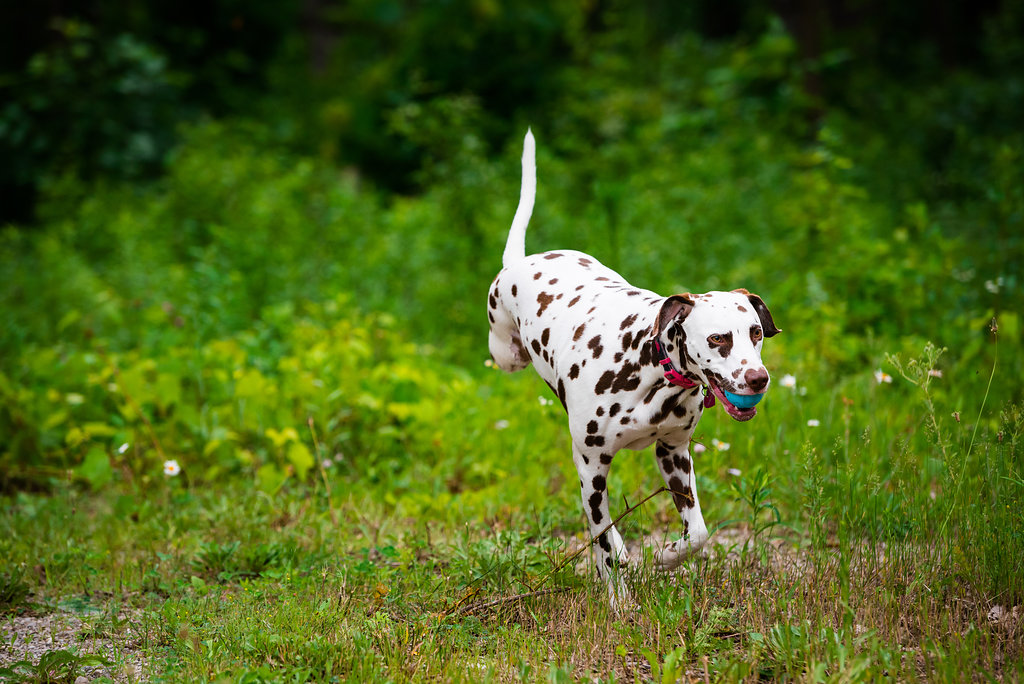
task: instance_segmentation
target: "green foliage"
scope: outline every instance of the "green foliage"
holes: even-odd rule
[[[841,51],[810,57],[788,22],[747,12],[737,38],[715,40],[650,19],[676,10],[633,12],[618,4],[453,2],[436,6],[356,2],[327,22],[352,29],[319,81],[293,78],[296,46],[267,75],[279,92],[241,116],[170,125],[201,84],[259,71],[229,49],[209,70],[179,81],[180,46],[205,31],[141,39],[68,20],[56,45],[30,62],[25,80],[0,84],[18,95],[0,110],[0,148],[11,150],[10,178],[41,187],[37,226],[7,226],[0,233],[0,555],[18,570],[0,572],[0,609],[17,612],[26,600],[87,619],[94,633],[123,630],[122,599],[151,621],[144,648],[179,679],[292,680],[673,679],[701,671],[726,679],[951,677],[973,668],[1013,678],[1023,661],[1018,626],[985,617],[991,603],[1014,607],[1024,598],[1022,347],[1023,141],[1010,121],[1019,95],[1009,60],[990,75],[949,72],[923,91],[847,62]],[[486,366],[484,294],[495,273],[518,195],[520,140],[528,122],[539,138],[539,193],[527,249],[585,249],[638,285],[664,293],[745,287],[764,296],[783,332],[765,347],[774,387],[749,424],[708,411],[695,438],[708,449],[694,459],[702,506],[721,546],[668,581],[635,568],[636,619],[608,614],[603,589],[590,584],[575,484],[563,411],[531,373],[508,377]],[[611,487],[632,502],[661,486],[648,455],[617,457]],[[619,525],[631,547],[666,528],[657,497]],[[83,662],[62,655],[10,667],[11,677],[70,677]],[[858,88],[839,109],[806,86],[810,74],[833,80],[842,71]],[[226,100],[245,99],[243,84],[224,88]],[[144,184],[135,180],[163,164],[164,175]],[[710,22],[695,5],[688,18]]]
[[[29,684],[57,682],[74,682],[83,667],[106,665],[111,664],[104,657],[92,654],[79,655],[67,650],[62,649],[48,651],[41,655],[37,663],[28,660],[24,660],[12,663],[7,667],[0,668],[0,674],[8,681]]]
[[[12,83],[5,84],[6,103],[0,110],[0,154],[6,160],[0,173],[0,182],[31,187],[68,171],[85,177],[108,176],[120,178],[137,178],[158,171],[171,144],[180,103],[174,76],[169,72],[165,58],[154,47],[128,34],[102,38],[89,24],[73,20],[55,20],[56,49],[36,54]]]
[[[5,613],[17,610],[27,597],[31,590],[29,584],[25,581],[23,569],[17,567],[0,572],[0,611]]]

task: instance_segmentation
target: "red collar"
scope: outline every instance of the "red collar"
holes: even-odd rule
[[[673,385],[685,388],[693,388],[698,386],[698,384],[681,373],[674,365],[672,361],[668,356],[659,340],[653,340],[657,362],[664,368],[663,372],[664,376],[669,383]],[[715,405],[715,396],[705,388],[704,403],[705,408],[709,408]]]

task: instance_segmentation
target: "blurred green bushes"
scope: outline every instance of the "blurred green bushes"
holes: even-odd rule
[[[0,90],[16,95],[0,111],[0,146],[9,160],[4,177],[39,189],[32,222],[0,229],[1,463],[30,478],[88,466],[86,479],[111,475],[100,458],[122,443],[139,444],[146,422],[114,389],[129,388],[168,452],[201,458],[203,479],[247,473],[268,487],[288,473],[312,475],[319,455],[302,429],[311,414],[323,425],[354,415],[352,426],[330,425],[328,447],[413,459],[394,445],[412,439],[405,416],[367,405],[364,397],[409,392],[417,404],[461,387],[426,423],[483,440],[452,418],[490,385],[476,376],[487,353],[483,294],[495,273],[518,195],[521,136],[530,124],[538,136],[538,201],[527,238],[529,251],[566,247],[588,251],[638,285],[664,293],[745,287],[764,296],[785,334],[772,341],[769,364],[834,387],[853,387],[890,352],[917,351],[927,339],[947,348],[946,369],[965,399],[981,396],[994,357],[1000,356],[993,405],[1021,399],[1021,373],[1024,138],[1011,123],[1022,93],[1012,7],[989,16],[986,53],[949,68],[922,57],[911,76],[898,77],[836,41],[812,59],[787,19],[754,9],[723,35],[707,36],[709,18],[696,10],[681,26],[658,20],[668,9],[631,13],[618,5],[455,3],[426,7],[367,2],[349,4],[326,24],[357,29],[307,72],[315,51],[292,34],[242,60],[237,51],[251,36],[229,11],[219,18],[246,38],[202,69],[193,66],[208,49],[186,37],[212,35],[199,27],[159,38],[124,18],[112,43],[103,41],[115,24],[65,21],[59,42],[28,62],[21,77],[0,81]],[[347,338],[311,357],[321,335]],[[202,89],[229,81],[221,95],[203,100]],[[263,32],[277,11],[259,4]],[[834,395],[818,408],[840,416]],[[988,328],[993,316],[999,321],[998,348]],[[137,457],[159,458],[150,444]],[[332,376],[330,363],[350,363]]]

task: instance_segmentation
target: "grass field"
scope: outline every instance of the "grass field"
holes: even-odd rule
[[[990,25],[984,44],[1007,57],[991,75],[941,70],[907,83],[836,50],[820,68],[853,70],[840,105],[814,102],[801,86],[812,69],[777,19],[752,38],[712,40],[688,32],[638,50],[644,33],[599,31],[568,1],[555,7],[581,18],[570,62],[552,47],[549,97],[514,112],[488,110],[479,96],[434,88],[417,75],[433,44],[389,33],[416,90],[392,103],[392,82],[407,72],[353,60],[345,91],[301,110],[272,98],[243,116],[183,119],[156,178],[80,175],[72,162],[38,174],[34,224],[0,226],[0,677],[33,683],[107,677],[120,681],[1020,681],[1024,676],[1024,325],[1024,142],[1019,131],[1019,34]],[[522,134],[529,123],[538,139],[538,197],[526,249],[585,250],[638,286],[665,294],[745,287],[763,297],[781,330],[762,354],[774,382],[755,419],[742,425],[715,408],[698,425],[695,470],[702,511],[713,534],[708,554],[667,575],[651,571],[650,549],[682,532],[651,453],[620,453],[610,472],[611,510],[636,562],[628,579],[637,606],[613,611],[592,567],[564,412],[532,370],[509,376],[486,365],[486,299],[518,197]],[[375,187],[371,168],[339,168],[339,161],[379,147],[378,170],[405,159],[405,182]],[[394,14],[393,24],[438,36],[434,23],[407,23]],[[90,115],[102,131],[119,98]],[[456,3],[487,13],[493,3]]]
[[[180,459],[177,475],[164,474],[160,454],[181,453],[139,419],[127,435],[84,425],[112,444],[107,470],[91,461],[53,477],[51,494],[24,492],[4,496],[0,554],[5,560],[0,593],[7,637],[0,656],[11,681],[41,679],[38,668],[12,665],[29,641],[65,645],[77,658],[55,658],[54,674],[72,681],[75,670],[129,680],[210,681],[464,681],[547,680],[644,681],[782,679],[813,681],[1016,679],[1024,672],[1024,642],[1019,607],[1024,591],[1024,522],[1019,512],[1024,481],[1018,458],[1024,414],[1012,408],[999,412],[978,395],[967,405],[949,389],[963,372],[929,346],[917,358],[880,358],[892,382],[869,367],[838,385],[819,382],[807,367],[783,368],[770,346],[765,359],[777,378],[792,370],[794,386],[775,385],[754,422],[740,425],[714,411],[699,426],[698,485],[708,525],[716,528],[709,555],[672,574],[657,574],[641,561],[630,578],[638,607],[613,613],[593,576],[561,409],[540,381],[525,373],[510,377],[481,365],[471,372],[424,357],[418,372],[378,381],[380,406],[364,395],[365,415],[336,417],[311,384],[306,406],[292,407],[291,429],[260,428],[270,449],[229,482],[210,482],[209,459]],[[613,512],[635,557],[680,530],[665,492],[633,508],[660,487],[651,454],[623,452],[612,469]],[[364,321],[351,321],[328,312],[299,324],[302,349],[283,349],[322,360],[322,378],[356,393],[333,377],[319,345],[336,344],[335,360],[366,383],[381,368],[398,368],[392,358],[353,357]],[[160,412],[160,405],[129,397],[128,357],[84,352],[64,356],[61,365],[92,364],[102,390],[130,411]],[[222,441],[246,450],[243,427],[286,410],[272,401],[260,409],[238,391],[225,400],[238,423],[220,425]],[[70,643],[46,641],[58,628],[28,636],[31,617],[50,616],[71,626]],[[370,322],[387,351],[400,359],[406,351],[393,329]],[[304,362],[280,363],[282,389],[301,379]],[[76,408],[82,398],[66,394],[50,398]],[[108,659],[102,667],[82,655],[92,651]],[[358,427],[374,435],[332,437]],[[306,467],[306,485],[287,476]],[[96,495],[73,484],[91,478]]]

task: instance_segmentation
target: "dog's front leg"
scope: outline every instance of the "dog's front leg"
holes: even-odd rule
[[[628,554],[620,535],[612,524],[609,508],[608,477],[611,459],[610,455],[591,448],[581,448],[573,443],[573,457],[580,480],[582,504],[591,535],[598,574],[607,584],[613,606],[628,603],[630,598],[622,577],[622,571],[628,562]]]
[[[709,535],[702,515],[696,490],[693,464],[688,451],[688,439],[680,445],[675,446],[659,440],[656,449],[656,459],[666,485],[672,493],[673,501],[683,522],[683,537],[676,541],[668,543],[657,553],[655,560],[660,570],[670,570],[678,566],[683,560],[699,551],[707,542]]]

